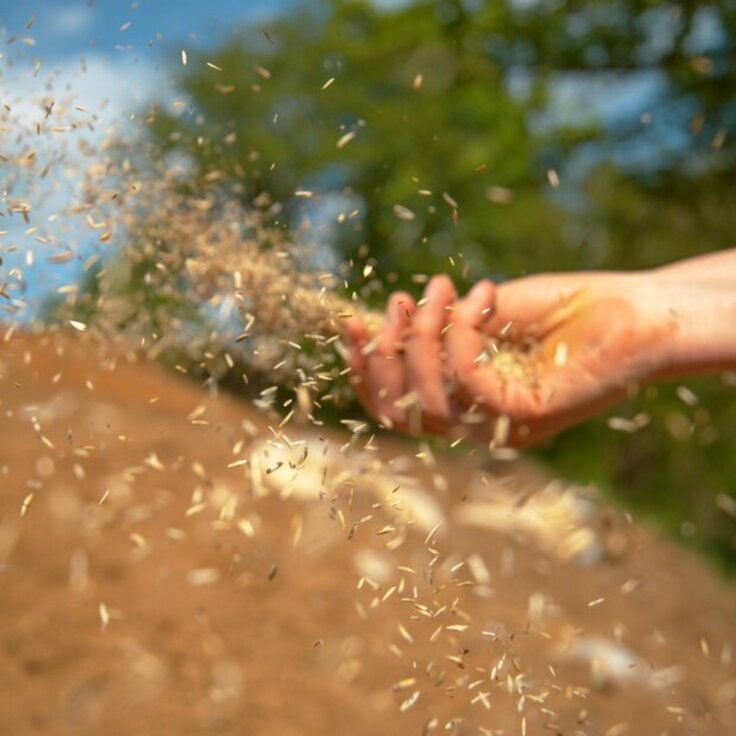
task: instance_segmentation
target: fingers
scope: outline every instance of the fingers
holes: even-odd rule
[[[418,307],[409,294],[397,292],[390,298],[383,324],[375,337],[369,334],[362,320],[356,317],[347,323],[346,330],[349,340],[349,363],[353,373],[352,382],[359,399],[369,413],[385,426],[406,429],[413,433],[428,432],[446,434],[459,424],[463,409],[451,395],[446,380],[454,377],[466,406],[475,402],[478,394],[488,394],[490,388],[482,382],[475,360],[483,350],[485,338],[481,331],[482,324],[490,318],[496,291],[495,285],[489,281],[479,282],[465,298],[458,300],[452,281],[447,276],[437,276],[430,281]]]
[[[346,325],[350,346],[349,358],[355,391],[368,412],[384,426],[408,430],[413,433],[428,432],[447,436],[460,427],[462,414],[472,405],[479,405],[494,418],[508,413],[508,399],[516,399],[516,386],[507,386],[505,380],[479,359],[487,346],[486,323],[493,317],[497,287],[490,281],[480,281],[463,299],[458,299],[452,281],[444,275],[431,279],[418,306],[407,293],[397,292],[390,298],[384,322],[376,335],[371,336],[361,320],[355,318]]]
[[[453,322],[459,320],[469,325],[476,330],[495,315],[496,285],[491,281],[485,278],[474,285],[465,297],[457,301],[451,320]]]
[[[479,328],[491,317],[495,302],[496,288],[492,281],[484,280],[476,284],[465,298],[458,300],[449,317],[451,328],[446,332],[445,341],[448,367],[453,378],[459,379],[477,372],[479,359],[486,347],[485,333]]]
[[[476,284],[464,299],[459,300],[450,315],[451,328],[446,333],[445,340],[447,367],[457,391],[464,403],[471,404],[479,402],[498,415],[504,412],[504,388],[499,376],[493,370],[483,370],[481,366],[487,340],[483,326],[492,316],[495,304],[496,288],[492,282],[485,280]]]
[[[444,337],[445,329],[448,324],[448,309],[456,299],[456,293],[451,280],[446,276],[437,276],[430,281],[412,321],[406,347],[406,367],[409,391],[416,395],[416,405],[422,411],[413,415],[421,421],[420,426],[409,428],[415,431],[431,428],[433,424],[446,424],[451,415],[450,401],[445,384],[444,352]]]
[[[406,369],[401,354],[407,326],[411,321],[416,306],[413,298],[405,292],[395,292],[389,300],[385,318],[377,334],[371,337],[360,318],[353,318],[346,324],[346,331],[349,341],[349,353],[348,360],[352,373],[351,383],[366,411],[388,428],[405,425],[405,411],[395,404],[406,392]]]
[[[360,318],[353,318],[346,326],[354,389],[368,412],[386,427],[447,436],[458,434],[488,440],[495,446],[525,446],[588,415],[600,390],[588,361],[573,360],[558,349],[560,341],[575,346],[568,333],[559,331],[559,324],[569,318],[578,306],[575,289],[561,290],[545,295],[542,283],[519,283],[512,289],[485,281],[478,282],[465,297],[459,300],[448,276],[432,278],[418,306],[408,294],[398,292],[391,297],[383,324],[376,335],[371,335]],[[520,336],[531,334],[536,342],[533,353],[515,356],[513,350],[489,361],[489,336],[495,336],[511,315],[519,321]],[[554,329],[554,343],[544,345],[549,329]],[[497,301],[503,301],[503,315],[499,312]]]
[[[351,370],[349,381],[360,402],[368,413],[374,416],[373,399],[369,384],[368,365],[368,358],[365,352],[365,347],[369,343],[370,337],[364,322],[359,316],[353,316],[345,324],[345,334],[347,338],[348,346],[347,364]]]
[[[479,282],[465,299],[459,301],[451,316],[452,327],[446,334],[447,365],[455,381],[455,390],[462,403],[479,405],[488,414],[494,425],[491,435],[491,443],[497,446],[510,445],[516,447],[523,447],[557,430],[560,419],[550,415],[554,398],[554,374],[546,369],[542,386],[528,382],[522,377],[506,375],[488,361],[487,326],[488,316],[495,312],[496,287],[490,282]]]
[[[377,337],[375,349],[368,354],[369,370],[369,384],[376,400],[376,417],[389,428],[396,424],[403,426],[405,422],[405,410],[396,404],[407,391],[406,369],[402,354],[407,330],[416,309],[414,299],[407,292],[397,292],[391,295],[387,306],[386,317]]]

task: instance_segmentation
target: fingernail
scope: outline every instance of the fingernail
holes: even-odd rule
[[[477,300],[481,299],[486,300],[490,297],[490,285],[485,281],[480,281],[473,286],[470,291],[468,295],[472,300]]]
[[[425,298],[434,298],[438,293],[441,288],[441,283],[438,278],[434,278],[429,281],[424,293]]]
[[[386,310],[386,314],[390,322],[395,323],[397,322],[399,315],[399,300],[395,295],[391,295],[388,301]]]
[[[388,314],[388,318],[392,325],[398,325],[400,320],[400,306],[394,301],[389,302]]]

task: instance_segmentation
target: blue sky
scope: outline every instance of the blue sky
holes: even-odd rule
[[[64,158],[74,165],[75,150],[82,141],[97,145],[111,125],[118,125],[151,98],[162,99],[162,90],[176,91],[170,75],[179,68],[181,49],[215,47],[244,25],[265,23],[289,5],[290,0],[79,0],[0,0],[0,103],[12,109],[10,132],[0,134],[0,145],[6,155],[34,149],[39,163]],[[65,229],[65,211],[78,195],[72,185],[53,177],[28,176],[29,184],[17,176],[17,166],[0,164],[2,188],[15,178],[8,200],[19,199],[33,202],[30,224],[17,215],[3,217],[0,223],[0,285],[10,282],[17,319],[32,318],[45,295],[74,282],[92,247],[88,228],[70,221]],[[66,118],[94,118],[94,128],[75,130],[64,135],[35,137],[32,129],[43,118],[42,101],[51,94],[56,101],[55,110],[66,109]],[[50,265],[49,257],[69,249],[76,255],[69,263]],[[89,112],[75,112],[75,105]],[[8,201],[0,203],[0,210],[7,207]]]
[[[53,60],[90,53],[103,54],[132,53],[147,61],[153,61],[162,43],[185,41],[206,45],[220,40],[241,23],[265,21],[288,4],[288,0],[218,0],[214,2],[198,0],[37,0],[0,0],[0,27],[5,27],[7,35],[30,36],[36,39],[37,54]],[[31,17],[36,18],[28,31],[25,26]]]
[[[266,24],[297,0],[44,0],[0,0],[0,104],[12,108],[14,119],[26,126],[25,141],[0,129],[0,149],[20,154],[23,147],[34,146],[39,159],[49,159],[85,140],[95,145],[109,126],[119,124],[151,98],[170,102],[177,93],[173,75],[181,70],[181,49],[216,47],[245,25]],[[39,246],[41,230],[29,232],[28,224],[18,216],[1,218],[0,227],[0,286],[10,280],[21,305],[30,316],[43,294],[74,281],[87,250],[82,239],[91,237],[84,228],[70,229],[54,244]],[[569,123],[593,116],[612,127],[657,107],[663,88],[661,77],[655,72],[598,79],[572,75],[560,77],[554,86],[546,124]],[[62,137],[47,136],[39,141],[30,132],[42,116],[42,100],[53,93],[59,110],[65,97],[73,116],[94,115],[94,130],[81,129]],[[76,196],[69,185],[47,178],[35,194],[32,225],[46,226],[55,237],[62,231],[54,217]],[[615,152],[621,162],[646,162],[664,145],[681,145],[667,129],[659,129],[653,146],[651,137],[637,148],[619,146]],[[711,14],[701,12],[691,42],[694,50],[703,51],[719,41],[720,26]],[[75,250],[80,256],[62,266],[48,267],[48,252],[54,248]],[[386,10],[400,6],[405,0],[372,0]],[[4,186],[14,172],[0,162],[0,180]],[[590,153],[577,158],[578,169],[587,167],[592,159]],[[35,247],[38,257],[29,265],[27,251]],[[13,194],[18,199],[26,195],[18,183]],[[74,113],[74,104],[90,112]],[[575,161],[567,162],[570,175]],[[662,23],[654,22],[653,27],[662,30]],[[660,45],[668,40],[659,34]]]
[[[26,91],[28,66],[42,62],[41,75],[68,70],[76,71],[69,83],[82,95],[91,92],[96,99],[103,90],[115,107],[120,88],[140,89],[137,98],[145,97],[155,85],[158,89],[169,80],[163,75],[178,63],[179,49],[215,47],[244,25],[265,23],[290,4],[291,0],[161,0],[12,0],[0,0],[0,53],[4,52],[5,61],[12,60],[15,67],[6,66],[3,76],[6,88],[0,92],[6,95],[16,87]],[[83,58],[95,71],[90,79],[78,74],[79,63]]]

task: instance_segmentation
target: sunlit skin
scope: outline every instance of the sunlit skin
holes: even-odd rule
[[[509,418],[508,445],[522,448],[595,414],[643,384],[657,379],[735,367],[736,357],[736,251],[727,251],[647,272],[629,273],[606,272],[539,275],[503,282],[480,281],[464,297],[459,297],[451,280],[443,274],[432,278],[418,304],[404,291],[392,294],[377,335],[371,334],[360,317],[351,318],[346,330],[354,389],[368,413],[384,426],[415,434],[434,434],[452,439],[463,436],[486,443],[498,438],[497,417]],[[524,347],[533,365],[534,381],[500,374],[492,363],[479,359],[490,339],[502,336],[505,343]]]

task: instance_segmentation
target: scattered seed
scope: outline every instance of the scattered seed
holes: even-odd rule
[[[415,218],[415,213],[411,210],[404,206],[396,203],[393,207],[393,212],[396,217],[401,220],[406,221],[413,221]]]
[[[108,608],[104,602],[100,602],[98,606],[98,611],[101,623],[101,629],[103,632],[107,630],[110,620],[110,614]]]
[[[336,145],[339,150],[343,148],[354,139],[356,135],[355,131],[350,131],[339,138]]]

